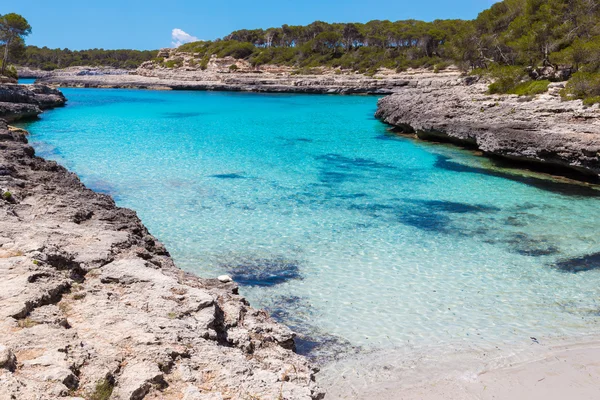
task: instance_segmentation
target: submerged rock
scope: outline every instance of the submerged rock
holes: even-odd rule
[[[299,262],[295,260],[287,259],[283,257],[263,258],[250,258],[230,261],[221,265],[221,267],[229,271],[234,281],[240,285],[249,286],[274,286],[293,279],[302,279]]]
[[[593,270],[596,269],[600,269],[600,253],[594,253],[583,256],[567,259],[558,262],[553,265],[561,271],[575,273]]]

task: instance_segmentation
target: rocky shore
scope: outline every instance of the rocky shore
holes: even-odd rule
[[[0,87],[0,119],[10,122],[21,119],[31,118],[35,117],[47,109],[65,105],[66,99],[60,91],[44,85],[30,85],[2,84]]]
[[[321,399],[323,394],[314,381],[314,370],[305,358],[294,353],[294,335],[289,329],[272,321],[265,312],[253,309],[238,293],[236,284],[215,279],[202,279],[178,269],[162,244],[152,237],[133,211],[117,207],[111,197],[86,189],[76,176],[57,164],[35,156],[33,148],[27,144],[26,132],[9,126],[0,119],[0,329],[0,399],[84,398],[89,399]],[[33,107],[35,112],[53,103],[59,92],[36,86],[31,93],[22,92],[23,88],[0,88],[4,100],[15,99]],[[15,118],[35,115],[27,109],[20,114],[13,108],[10,115]]]
[[[332,69],[314,69],[310,71],[298,71],[290,67],[268,66],[253,68],[245,60],[238,60],[228,57],[222,59],[212,58],[205,69],[200,68],[191,55],[175,53],[165,54],[164,63],[181,62],[180,66],[171,68],[155,62],[144,63],[136,71],[77,67],[53,71],[49,73],[40,70],[38,83],[64,87],[110,88],[174,90],[229,91],[275,93],[340,94],[360,94],[383,95],[394,93],[405,87],[436,84],[459,78],[460,72],[453,68],[435,73],[431,71],[421,70],[399,73],[389,70],[384,70],[373,76]],[[35,71],[25,70],[28,76],[36,75]],[[235,65],[235,70],[230,68]]]
[[[562,101],[558,93],[565,83],[552,83],[547,93],[533,97],[510,95],[488,95],[486,84],[464,80],[463,84],[409,88],[379,100],[376,117],[393,126],[396,132],[427,140],[452,143],[481,150],[488,155],[525,163],[530,167],[548,172],[570,175],[578,179],[598,181],[600,173],[600,106],[585,107],[581,101]]]

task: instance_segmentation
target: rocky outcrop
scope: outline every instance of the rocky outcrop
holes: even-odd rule
[[[111,197],[86,189],[76,176],[55,163],[37,158],[22,132],[11,130],[0,120],[0,399],[45,399],[67,397],[98,399],[316,399],[323,397],[314,380],[314,371],[304,358],[294,353],[293,334],[289,329],[273,322],[264,312],[251,308],[239,294],[234,283],[196,277],[177,268],[163,245],[150,235],[133,211],[117,207]]]
[[[133,73],[125,74],[81,74],[72,69],[56,71],[37,82],[65,87],[124,88],[178,90],[237,91],[279,93],[350,94],[391,94],[407,86],[414,86],[419,82],[423,84],[434,84],[458,78],[459,72],[453,68],[437,73],[422,70],[399,73],[388,70],[382,70],[374,76],[368,76],[350,71],[328,68],[316,68],[310,71],[297,71],[292,67],[268,65],[257,68],[253,67],[246,61],[227,57],[218,59],[213,56],[204,66],[201,60],[193,55],[166,50],[161,52],[164,62],[150,61],[143,64]],[[235,70],[230,69],[235,64]]]
[[[4,84],[0,86],[0,118],[10,122],[25,118],[32,118],[37,116],[44,110],[64,105],[67,100],[60,91],[43,85],[26,85]]]
[[[125,75],[130,73],[133,71],[110,67],[101,67],[77,66],[75,67],[71,67],[49,71],[40,70],[27,67],[17,67],[17,73],[20,78],[31,78],[35,79],[44,78],[55,76],[90,75],[90,76],[105,75]]]
[[[600,173],[600,106],[586,107],[579,101],[561,101],[558,91],[564,84],[560,83],[551,84],[547,93],[533,97],[521,97],[514,95],[486,95],[487,86],[480,83],[464,84],[437,87],[426,87],[408,88],[378,101],[377,117],[395,127],[396,131],[414,135],[420,139],[450,142],[480,149],[487,154],[527,163],[534,167],[551,172],[574,173],[576,178],[597,181]]]

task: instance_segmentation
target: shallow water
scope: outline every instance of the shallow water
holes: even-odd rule
[[[166,244],[180,267],[208,277],[229,273],[242,285],[241,291],[255,307],[263,307],[300,333],[299,351],[325,359],[357,351],[461,343],[468,347],[530,341],[529,337],[574,336],[598,332],[600,317],[600,216],[600,192],[587,187],[546,180],[532,174],[511,175],[466,151],[389,136],[384,125],[373,118],[376,97],[67,89],[68,106],[43,114],[41,120],[27,125],[39,155],[57,160],[75,172],[93,189],[114,195],[119,205],[135,209],[150,231]]]
[[[18,81],[19,84],[22,84],[29,85],[34,83],[36,79],[32,78],[19,78]]]

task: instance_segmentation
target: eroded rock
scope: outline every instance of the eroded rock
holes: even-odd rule
[[[238,293],[235,283],[202,279],[178,269],[162,244],[152,237],[133,211],[116,207],[112,198],[86,189],[76,176],[55,163],[35,157],[22,132],[9,132],[5,123],[0,121],[2,143],[0,188],[15,197],[15,202],[0,200],[0,363],[0,398],[29,399],[71,397],[90,398],[101,392],[118,399],[198,398],[203,399],[268,398],[317,399],[323,394],[314,381],[314,371],[306,359],[292,352],[294,335],[288,328],[273,322],[265,312],[253,310]]]

